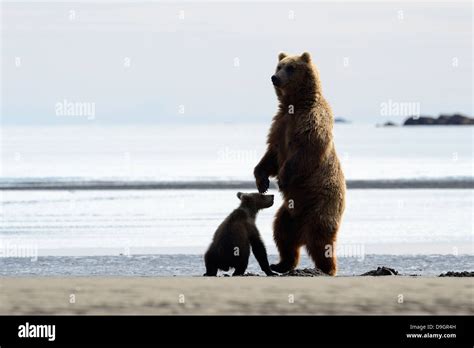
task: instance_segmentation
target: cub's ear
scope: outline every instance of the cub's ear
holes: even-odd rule
[[[287,55],[287,54],[283,52],[280,52],[278,56],[279,61],[280,61],[288,56]]]
[[[242,199],[241,198],[243,194],[242,192],[238,192],[237,195],[238,199]]]
[[[309,53],[308,52],[304,52],[301,56],[301,58],[304,62],[309,63],[311,61],[311,57]]]

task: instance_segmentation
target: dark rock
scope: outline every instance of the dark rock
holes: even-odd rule
[[[378,267],[377,270],[372,270],[368,272],[362,274],[361,276],[383,276],[398,275],[398,272],[395,270],[391,268],[383,266],[384,267]]]
[[[456,114],[452,115],[440,115],[437,120],[437,124],[448,125],[470,125],[474,124],[474,119],[464,116],[460,114]]]
[[[465,271],[461,272],[456,272],[450,271],[446,273],[444,273],[439,275],[439,277],[474,277],[474,272]]]
[[[417,117],[413,116],[407,119],[406,119],[403,125],[405,126],[412,125],[431,125],[435,124],[435,119],[431,117],[427,116],[423,116]]]
[[[324,276],[328,276],[327,274],[320,270],[316,268],[312,269],[306,268],[304,269],[296,269],[280,275],[282,277],[311,277]]]
[[[474,125],[474,119],[460,114],[447,115],[442,114],[438,118],[434,118],[429,116],[425,116],[415,117],[413,116],[406,119],[403,125],[405,126],[412,125]]]
[[[388,121],[384,123],[383,126],[384,127],[398,126],[393,122],[391,121]]]

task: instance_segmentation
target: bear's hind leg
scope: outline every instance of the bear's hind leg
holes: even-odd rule
[[[280,260],[278,264],[273,264],[269,267],[274,271],[280,273],[285,273],[295,268],[299,261],[301,242],[301,233],[297,230],[296,221],[292,218],[284,205],[282,205],[277,213],[274,223],[274,239],[278,249],[279,250]]]
[[[312,240],[307,240],[306,247],[309,255],[315,263],[315,266],[325,273],[331,275],[336,275],[337,269],[337,261],[335,251],[336,246],[334,241]],[[311,232],[314,234],[314,231]]]
[[[232,276],[240,276],[244,275],[248,265],[248,258],[242,257],[237,264],[236,263],[234,274],[233,272]]]
[[[249,259],[250,255],[250,246],[247,240],[243,241],[243,240],[239,243],[235,243],[236,247],[234,247],[233,251],[234,253],[232,257],[231,268],[232,266],[235,270],[232,276],[239,276],[244,274],[248,266]],[[238,253],[235,252],[238,251]]]

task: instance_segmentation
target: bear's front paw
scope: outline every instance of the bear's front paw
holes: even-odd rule
[[[264,193],[268,190],[270,182],[268,177],[260,176],[261,177],[256,177],[256,182],[257,188],[260,193]]]
[[[218,275],[216,274],[212,274],[204,273],[203,276],[206,277],[215,277]]]

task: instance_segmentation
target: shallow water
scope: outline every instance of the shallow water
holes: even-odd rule
[[[126,191],[2,191],[3,199],[0,229],[0,255],[7,256],[28,252],[40,255],[75,256],[134,254],[203,254],[210,242],[215,229],[239,203],[235,190],[130,190]],[[472,254],[473,195],[471,190],[377,190],[348,190],[346,209],[338,236],[338,254],[342,256],[358,254]],[[270,253],[277,254],[272,235],[272,220],[282,201],[277,191],[275,195],[275,205],[258,214],[257,225]]]

